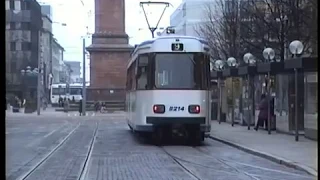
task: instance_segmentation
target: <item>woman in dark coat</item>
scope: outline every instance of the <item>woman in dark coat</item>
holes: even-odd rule
[[[268,101],[265,94],[262,94],[261,96],[261,100],[259,106],[259,110],[258,121],[254,129],[257,131],[259,127],[259,126],[263,126],[264,123],[267,122],[268,116]]]
[[[79,116],[83,115],[82,114],[82,99],[80,99],[79,104]]]

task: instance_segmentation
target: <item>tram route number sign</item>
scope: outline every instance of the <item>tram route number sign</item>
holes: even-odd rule
[[[183,51],[184,49],[184,45],[181,43],[172,43],[171,47],[172,51]]]
[[[170,106],[169,109],[169,111],[184,111],[184,107],[182,106]]]

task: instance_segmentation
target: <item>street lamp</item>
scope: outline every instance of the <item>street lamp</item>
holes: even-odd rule
[[[256,59],[255,61],[254,56],[250,53],[246,53],[243,57],[244,62],[248,65],[251,66],[255,65],[256,63]]]
[[[232,101],[231,99],[232,104],[231,102],[232,106],[232,124],[230,125],[234,126],[234,92],[233,88],[234,90],[233,86],[234,86],[233,78],[231,75],[231,97]],[[238,65],[237,61],[234,57],[230,57],[227,59],[227,63],[229,67],[230,68],[234,68]]]
[[[221,81],[220,76],[218,76],[218,81],[219,97],[218,109],[218,113],[219,125],[221,122],[221,112],[222,100],[222,96]],[[214,66],[212,68],[216,70],[217,71],[222,71],[225,65],[225,63],[221,60],[217,60],[214,62]]]
[[[298,72],[297,68],[294,68],[295,78],[295,140],[297,141],[299,140],[298,127]],[[303,53],[304,46],[303,45],[299,40],[295,40],[290,43],[289,48],[290,52],[293,54],[294,58],[296,58],[298,54],[299,55]]]
[[[270,106],[271,100],[270,96],[271,86],[270,75],[270,71],[268,71],[266,84],[267,100],[268,108],[267,106],[268,110],[267,120],[268,126],[268,134],[271,134],[271,129],[270,112]],[[265,48],[263,51],[263,55],[264,59],[268,62],[272,62],[275,57],[275,51],[271,48]]]
[[[252,112],[251,114],[250,107],[250,103],[247,103],[248,111],[249,112],[247,126],[248,126],[248,130],[250,130],[251,120],[254,113],[255,108],[254,95],[254,86],[251,79],[251,76],[248,72],[247,79],[248,82],[247,86],[248,100],[250,94],[252,96],[251,101],[252,99],[251,107],[252,105]],[[249,67],[252,66],[256,66],[256,61],[254,57],[251,53],[247,53],[243,55],[243,60]],[[251,88],[248,87],[251,86]]]

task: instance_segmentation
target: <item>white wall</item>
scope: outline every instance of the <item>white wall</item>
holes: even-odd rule
[[[210,0],[184,0],[172,14],[170,17],[170,25],[174,27],[175,27],[176,33],[176,34],[183,35],[194,36],[198,36],[195,29],[197,28],[198,24],[203,22],[206,21],[205,14],[205,8],[208,3],[212,3],[214,1]]]

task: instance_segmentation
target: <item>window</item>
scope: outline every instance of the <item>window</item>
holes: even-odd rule
[[[16,72],[16,63],[17,62],[13,61],[11,63],[11,72],[14,72],[12,73]]]
[[[20,22],[16,22],[15,25],[15,29],[21,29],[21,23]]]
[[[23,2],[21,6],[21,10],[30,10],[30,2],[26,1],[23,1]]]
[[[16,49],[17,51],[21,51],[22,50],[22,46],[21,48],[22,44],[21,42],[16,42]]]
[[[30,23],[28,22],[22,22],[21,25],[21,29],[24,30],[29,30],[30,28]]]
[[[52,95],[65,95],[65,88],[52,88]]]
[[[10,6],[9,1],[6,0],[5,3],[5,10],[10,10]]]
[[[31,43],[29,42],[22,42],[21,48],[23,48],[20,50],[25,51],[30,51],[31,49]]]
[[[16,10],[20,11],[21,9],[21,1],[19,0],[18,1],[16,0],[14,1],[15,5],[15,10]]]
[[[128,91],[135,90],[136,86],[136,79],[135,81],[136,77],[135,73],[136,65],[136,61],[134,61],[130,66],[127,71],[127,89]]]
[[[148,66],[149,62],[148,55],[140,55],[140,56],[138,60],[137,75],[136,74],[137,85],[137,89],[142,90],[142,89],[144,90],[148,88]]]
[[[187,3],[183,4],[183,9],[182,7],[183,13],[183,17],[187,16],[186,15],[186,4]]]
[[[155,87],[158,89],[207,89],[209,86],[209,62],[205,55],[201,53],[179,53],[173,54],[162,53],[160,54],[156,54],[155,59]]]
[[[9,0],[10,4],[10,10],[15,10],[15,5],[14,0]]]
[[[11,51],[15,51],[16,49],[16,42],[11,42],[10,45],[10,49]]]
[[[10,29],[13,30],[17,27],[16,26],[15,24],[17,23],[13,22],[10,22]]]
[[[80,88],[70,88],[70,95],[81,95],[82,93],[82,89]]]

